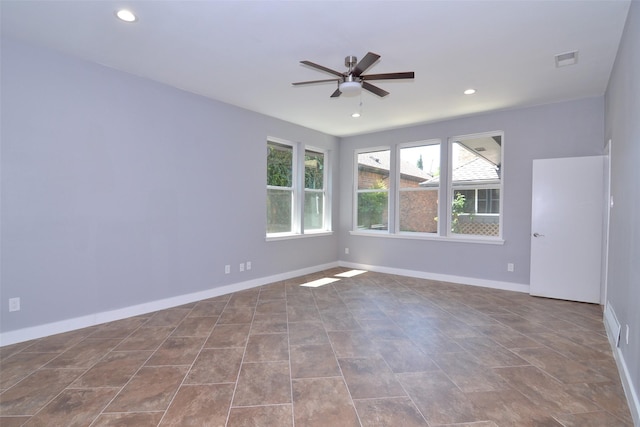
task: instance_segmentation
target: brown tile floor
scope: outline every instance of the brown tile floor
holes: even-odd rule
[[[0,383],[0,423],[3,427],[18,426],[315,426],[476,426],[633,426],[603,325],[600,306],[536,298],[523,294],[369,272],[317,288],[301,287],[302,283],[346,271],[337,269],[153,313],[1,348]]]

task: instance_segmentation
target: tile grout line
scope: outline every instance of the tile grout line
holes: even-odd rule
[[[293,382],[293,378],[291,356],[290,332],[289,323],[289,309],[288,311],[289,304],[288,293],[285,280],[284,284],[285,304],[285,317],[287,329],[287,348],[289,355],[289,372],[290,382],[291,410],[291,422],[292,427],[295,427],[295,411],[294,407],[295,403],[294,401]]]
[[[57,394],[51,399],[46,402],[33,414],[32,414],[27,422],[32,418],[37,416],[40,412],[67,390],[69,389],[71,384],[83,376],[91,369],[110,354],[117,345],[103,354],[96,362],[84,370],[85,371],[68,384]],[[82,339],[36,370],[31,374],[24,378],[25,379],[43,369],[79,369],[70,367],[66,368],[45,368],[45,366],[86,340],[99,331],[100,328],[97,329]],[[120,343],[129,337],[143,325],[147,321],[145,321],[125,337],[121,339]],[[111,402],[111,399],[95,417],[91,424],[99,417],[102,412]],[[95,339],[116,339],[114,338],[92,338]],[[114,396],[114,399],[121,390],[120,389]],[[89,389],[85,387],[84,389]]]
[[[89,427],[93,426],[100,417],[105,414],[104,410],[110,406],[113,402],[140,371],[144,368],[146,363],[151,359],[156,352],[166,341],[171,335],[170,332],[161,343],[152,351],[150,351],[150,355],[146,358],[134,373],[130,375],[129,379],[120,387],[120,389],[91,422]],[[163,311],[163,310],[157,311],[144,322],[135,330],[141,329],[154,315]],[[173,328],[172,333],[177,327],[177,326]],[[134,333],[132,332],[127,338],[131,336]],[[127,411],[126,413],[131,413],[131,411]]]
[[[168,411],[186,380],[190,372],[205,346],[208,339],[216,325],[217,325],[221,315],[219,315],[210,330],[208,335],[203,341],[197,353],[189,367],[185,373],[184,377],[171,398],[168,403],[167,406],[163,412],[163,414],[158,422],[158,427],[162,423],[166,416]],[[189,318],[189,315],[194,311],[197,301],[187,315],[176,326],[172,332],[175,332],[182,322]],[[163,342],[163,343],[171,337],[170,333]],[[225,308],[226,308],[230,300],[230,297],[225,304]],[[185,365],[167,365],[170,366],[187,366]],[[160,348],[162,344],[156,349],[156,351]],[[151,354],[151,358],[155,352]],[[147,359],[146,363],[150,359]]]
[[[259,290],[255,305],[253,307],[253,311],[249,328],[245,342],[242,356],[236,378],[227,413],[227,416],[225,422],[225,426],[227,426],[230,418],[230,414],[233,407],[233,404],[239,381],[242,372],[250,335],[251,335],[251,327],[253,326],[253,322],[255,318],[255,313],[259,296],[260,291]],[[232,297],[230,297],[225,306],[225,310],[231,301]],[[236,293],[231,294],[235,295]],[[224,314],[224,308],[223,311]]]

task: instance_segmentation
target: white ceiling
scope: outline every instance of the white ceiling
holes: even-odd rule
[[[535,105],[604,94],[630,4],[628,0],[546,1],[505,0],[501,1],[157,1],[146,0],[20,1],[0,0],[2,35],[44,46],[244,108],[341,137],[494,110]],[[333,76],[299,64],[302,59],[344,72],[344,56],[354,55],[361,59],[368,50],[380,54],[382,58],[367,73],[415,71],[415,81],[379,81],[374,84],[392,93],[383,99],[364,91],[362,98],[362,117],[355,119],[349,115],[357,109],[361,98],[329,98],[335,87],[332,83],[294,87],[291,82],[329,78]],[[555,68],[554,55],[578,49],[578,65]],[[124,23],[115,18],[114,11],[125,6],[139,15],[136,23]],[[461,92],[470,87],[477,89],[476,95],[466,96]]]

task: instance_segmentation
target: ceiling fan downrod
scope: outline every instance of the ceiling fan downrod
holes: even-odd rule
[[[345,65],[348,69],[348,74],[351,74],[353,70],[357,63],[357,57],[355,56],[346,56],[345,59]]]

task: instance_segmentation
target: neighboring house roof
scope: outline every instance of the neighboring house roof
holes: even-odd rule
[[[362,153],[358,159],[359,164],[370,168],[384,170],[387,174],[390,169],[390,151],[380,151],[378,152]],[[415,165],[407,161],[402,161],[400,167],[401,174],[405,176],[418,178],[422,180],[428,180],[432,178],[431,174],[419,168]]]
[[[460,166],[452,171],[452,180],[455,185],[474,183],[487,184],[500,182],[500,169],[490,162],[480,157],[477,157]],[[439,183],[439,176],[436,176],[420,184],[422,186],[437,186]]]

